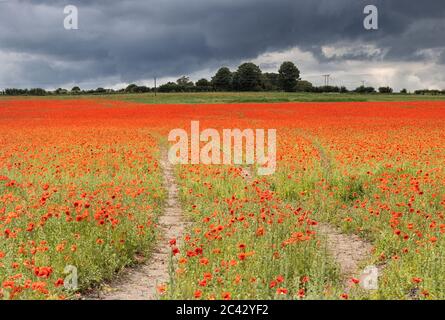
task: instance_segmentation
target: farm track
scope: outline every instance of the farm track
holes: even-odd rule
[[[343,287],[347,293],[352,287],[351,278],[355,276],[360,276],[361,270],[359,269],[362,263],[367,260],[370,256],[373,245],[356,235],[350,235],[344,233],[336,227],[328,223],[319,223],[316,227],[317,232],[326,238],[326,242],[325,246],[330,255],[333,257],[339,266],[343,282]],[[324,174],[325,179],[329,180],[332,173],[332,161],[322,146],[313,139],[306,135],[306,138],[310,140],[317,150],[320,156],[320,160]]]
[[[164,180],[164,187],[168,193],[167,200],[165,204],[164,213],[159,219],[159,239],[152,252],[150,259],[146,262],[124,271],[123,275],[117,280],[98,294],[96,299],[105,300],[155,300],[159,297],[157,291],[159,285],[168,283],[169,279],[169,271],[171,251],[169,240],[174,239],[182,240],[187,224],[184,218],[179,198],[179,192],[174,173],[174,167],[168,160],[168,155],[167,150],[162,150],[161,166],[163,170]]]
[[[344,286],[345,291],[348,292],[352,285],[351,278],[359,275],[361,271],[360,268],[361,264],[369,258],[371,251],[373,247],[371,243],[365,241],[356,235],[351,235],[345,234],[330,224],[324,223],[319,223],[316,227],[317,232],[326,238],[326,242],[325,246],[328,252],[335,260],[339,266]]]
[[[352,286],[351,278],[356,276],[359,277],[361,272],[360,268],[363,262],[367,260],[370,256],[373,245],[356,235],[352,235],[346,234],[334,226],[328,223],[319,223],[315,227],[318,234],[325,238],[326,242],[324,245],[328,253],[332,256],[339,267],[345,292],[349,292]],[[326,177],[329,177],[332,169],[332,165],[330,160],[325,151],[318,145],[314,144],[316,147],[320,155],[320,160]],[[247,168],[242,168],[241,173],[246,182],[250,183],[253,178],[251,167],[245,167]]]
[[[326,238],[326,247],[331,256],[335,259],[340,268],[340,272],[343,279],[344,287],[345,291],[349,291],[352,284],[350,280],[355,276],[359,276],[360,270],[360,265],[369,258],[373,245],[356,235],[349,235],[344,233],[333,225],[326,223],[319,223],[317,226],[317,231]],[[315,142],[311,139],[320,156],[320,160],[324,173],[325,179],[329,180],[332,169],[332,161],[320,144]]]

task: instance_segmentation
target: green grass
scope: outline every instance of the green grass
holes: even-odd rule
[[[234,103],[263,103],[286,102],[355,102],[378,101],[436,101],[445,100],[445,96],[435,95],[384,94],[360,94],[350,93],[346,94],[330,93],[295,93],[273,92],[213,92],[211,93],[159,93],[155,97],[153,93],[139,94],[123,94],[101,95],[65,95],[36,97],[32,96],[16,97],[0,96],[0,100],[44,99],[103,99],[152,104],[201,104]]]

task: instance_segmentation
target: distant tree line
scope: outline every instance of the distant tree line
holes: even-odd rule
[[[389,94],[393,93],[393,89],[389,87],[381,87],[376,90],[374,87],[361,86],[351,91],[343,86],[314,86],[311,82],[300,79],[300,71],[293,62],[287,61],[282,63],[277,73],[262,72],[260,67],[251,62],[243,63],[233,72],[227,67],[221,67],[210,80],[203,78],[194,83],[187,76],[183,76],[175,82],[170,82],[163,84],[157,88],[152,88],[135,84],[130,84],[125,88],[118,90],[99,88],[92,90],[82,90],[77,85],[70,90],[59,88],[53,91],[47,91],[41,88],[25,89],[20,89],[12,88],[6,89],[0,94],[12,96],[27,95],[33,96],[58,95],[103,94],[126,93],[146,93],[155,91],[160,92],[220,92],[269,91],[300,92],[327,93],[346,93],[350,92],[366,94],[378,93],[383,94]],[[441,94],[445,94],[445,90],[416,90],[414,94],[433,94],[437,95]],[[399,93],[408,94],[408,90],[404,89]]]
[[[293,62],[284,62],[277,73],[262,73],[260,67],[250,62],[241,64],[236,71],[232,72],[229,68],[225,67],[220,68],[210,80],[203,78],[194,83],[187,77],[182,77],[175,82],[169,82],[160,86],[158,92],[200,92],[223,91],[280,91],[293,92],[297,91],[297,85],[300,80],[300,72]]]
[[[445,95],[445,89],[443,90],[431,90],[426,89],[422,90],[416,90],[414,93],[418,95]]]

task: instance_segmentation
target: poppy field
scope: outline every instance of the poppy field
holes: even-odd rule
[[[445,133],[445,101],[205,104],[191,105],[177,104],[153,105],[104,99],[54,100],[18,100],[0,100],[0,298],[5,299],[76,299],[87,290],[115,277],[120,270],[147,259],[158,242],[158,219],[163,213],[167,194],[162,182],[161,153],[168,146],[167,137],[170,130],[177,128],[189,129],[191,120],[200,121],[202,128],[256,128],[277,130],[277,169],[272,176],[257,176],[255,168],[235,165],[177,165],[175,169],[184,219],[190,222],[184,237],[169,239],[164,245],[171,247],[170,281],[158,287],[159,298],[166,299],[445,299]],[[360,274],[345,279],[338,262],[326,247],[327,236],[319,230],[319,224],[329,224],[347,235],[354,234],[373,245],[366,260],[361,262],[360,269],[373,264],[381,270],[377,290],[365,290],[360,285]],[[66,287],[67,265],[77,269],[78,287],[70,289]]]

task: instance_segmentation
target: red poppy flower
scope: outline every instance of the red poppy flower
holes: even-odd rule
[[[229,292],[225,292],[222,294],[222,298],[225,300],[231,300],[231,294]]]
[[[276,293],[279,295],[284,295],[288,294],[288,289],[284,288],[277,288]]]
[[[59,287],[64,285],[64,280],[60,278],[59,279],[58,278],[54,284],[56,287]]]
[[[299,289],[298,293],[298,297],[300,298],[304,298],[305,296],[305,290],[303,289]]]
[[[35,267],[34,269],[34,273],[37,277],[46,278],[47,278],[51,275],[53,271],[51,267]]]
[[[412,280],[413,283],[418,284],[422,282],[423,281],[422,278],[417,277],[413,277]]]
[[[238,256],[239,260],[244,261],[245,260],[247,256],[246,253],[240,253]]]

